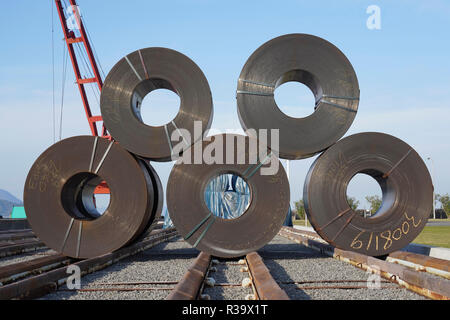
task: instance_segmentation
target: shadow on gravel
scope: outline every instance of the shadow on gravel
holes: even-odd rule
[[[329,257],[318,252],[314,250],[304,246],[296,243],[288,244],[278,244],[267,244],[262,248],[257,251],[263,258],[278,259],[307,259],[312,258],[316,259],[321,258],[327,259]]]
[[[111,273],[111,268],[114,269],[113,273],[118,273],[128,266],[130,263],[135,262],[160,261],[178,259],[191,259],[196,257],[200,252],[194,248],[188,248],[166,249],[167,245],[180,239],[175,239],[161,243],[140,253],[124,259],[106,268],[87,275],[81,278],[81,284],[82,288],[88,286],[92,283],[96,282],[107,276]],[[65,283],[59,290],[42,297],[41,299],[59,300],[63,299],[67,299],[78,294],[78,291],[61,291],[68,289]],[[111,282],[110,280],[105,282]]]
[[[294,280],[290,277],[282,266],[273,260],[269,260],[264,259],[265,264],[274,278],[278,283],[280,287],[284,290],[291,300],[313,300],[304,290],[298,289],[296,284],[284,284],[279,282],[293,282]]]
[[[270,243],[257,251],[263,259],[272,276],[278,283],[281,288],[286,292],[290,299],[295,300],[313,300],[310,296],[302,290],[297,288],[297,284],[284,284],[281,282],[295,282],[286,271],[284,267],[279,264],[276,260],[278,259],[287,260],[291,260],[294,265],[296,260],[313,259],[328,259],[329,257],[297,243],[285,244]]]

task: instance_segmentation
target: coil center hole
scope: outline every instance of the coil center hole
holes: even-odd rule
[[[204,199],[207,206],[211,213],[220,218],[229,220],[238,218],[244,214],[248,208],[251,202],[251,193],[250,188],[246,181],[243,178],[236,174],[222,174],[210,180],[205,189],[204,194]]]
[[[322,95],[322,89],[319,82],[314,75],[307,71],[303,70],[292,70],[283,74],[276,83],[274,93],[274,99],[277,106],[285,115],[295,118],[304,118],[314,113],[316,104]]]
[[[275,101],[279,109],[285,114],[291,117],[296,118],[302,118],[306,117],[310,115],[314,112],[315,100],[314,96],[309,88],[305,85],[299,82],[294,81],[290,81],[281,85],[275,89],[274,94]]]
[[[100,176],[89,172],[82,172],[71,177],[64,185],[61,194],[61,202],[67,214],[78,220],[94,220],[102,216],[108,208],[111,200],[109,186]]]
[[[174,120],[180,110],[181,100],[175,88],[168,81],[163,79],[152,78],[140,82],[134,90],[131,102],[132,109],[136,117],[147,126],[156,127],[162,126],[169,123]]]
[[[383,202],[383,192],[379,182],[370,174],[362,173],[357,173],[348,183],[346,192],[347,202],[352,209],[358,213],[361,217],[368,218],[374,217],[380,213]]]
[[[175,93],[167,89],[159,89],[152,91],[145,96],[140,107],[140,113],[143,123],[150,126],[160,126],[164,124],[170,123],[176,116],[180,108],[180,100],[179,96]]]

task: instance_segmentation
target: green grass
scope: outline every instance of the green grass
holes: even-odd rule
[[[413,242],[415,243],[450,248],[450,226],[426,226],[416,239]]]
[[[430,221],[434,222],[437,222],[450,221],[450,218],[446,218],[448,219],[428,219],[429,223]]]
[[[303,220],[294,220],[293,223],[293,225],[305,226],[305,221]],[[307,226],[309,227],[313,227],[312,226],[309,221],[308,219],[307,224]]]

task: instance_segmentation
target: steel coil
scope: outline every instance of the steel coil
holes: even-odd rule
[[[162,184],[160,179],[155,169],[151,165],[148,161],[139,160],[143,163],[146,174],[152,184],[151,190],[153,190],[152,198],[153,198],[153,207],[148,207],[151,211],[149,214],[150,217],[143,231],[134,239],[130,242],[136,241],[143,238],[149,234],[157,224],[160,217],[162,213],[164,202],[164,192]]]
[[[373,256],[381,256],[403,248],[413,240],[423,229],[432,210],[433,196],[433,186],[428,170],[422,159],[412,147],[399,139],[386,134],[369,132],[356,134],[342,139],[319,156],[310,169],[306,178],[303,197],[308,218],[318,234],[332,245],[345,250],[350,250]],[[347,202],[347,185],[357,173],[364,173],[374,178],[380,185],[382,192],[382,205],[372,217],[365,218],[352,209]]]
[[[191,159],[195,159],[195,151],[198,146],[200,150],[210,150],[216,146],[215,153],[222,161],[208,164],[206,160],[196,163],[181,163],[174,166],[169,177],[167,188],[167,204],[170,216],[178,232],[189,243],[202,251],[218,257],[237,257],[258,249],[273,239],[280,229],[288,211],[290,194],[288,181],[284,170],[278,159],[272,154],[253,162],[256,156],[256,150],[249,150],[249,144],[257,143],[255,139],[245,136],[230,134],[213,136],[210,141],[199,141],[190,149]],[[250,188],[251,198],[249,206],[242,215],[234,219],[225,219],[214,216],[206,204],[204,194],[208,182],[220,175],[229,173],[238,175],[244,179]],[[279,166],[276,173],[264,175],[260,172],[266,166],[260,166],[267,161]]]
[[[239,77],[237,91],[237,99],[238,113],[241,124],[244,129],[279,129],[279,146],[277,150],[280,158],[291,159],[298,159],[310,157],[328,148],[344,135],[352,123],[357,111],[359,100],[359,87],[356,75],[351,64],[342,52],[332,44],[320,38],[311,35],[301,34],[289,34],[270,40],[257,49],[246,62]],[[288,81],[296,81],[305,84],[314,94],[316,103],[314,112],[309,116],[302,118],[292,118],[283,113],[278,107],[274,98],[274,90],[279,86]]]
[[[211,125],[213,113],[211,92],[206,78],[198,66],[186,56],[176,51],[164,48],[146,48],[134,52],[121,59],[110,71],[105,80],[100,99],[101,111],[104,123],[113,138],[129,151],[142,157],[156,161],[171,161],[172,148],[171,133],[182,128],[188,130],[191,139],[183,136],[188,144],[192,144],[195,138],[199,138]],[[176,93],[180,98],[180,109],[173,121],[161,126],[151,126],[144,124],[139,113],[143,98],[150,92],[161,88],[167,89]],[[194,137],[194,121],[200,121],[203,130]]]
[[[51,146],[39,156],[30,170],[25,183],[24,192],[24,203],[29,222],[35,234],[49,247],[67,256],[81,258],[95,257],[118,249],[127,244],[140,235],[151,221],[154,204],[153,185],[149,175],[145,173],[143,165],[117,143],[102,138],[89,136],[78,136],[63,140]],[[105,180],[110,190],[110,204],[101,216],[96,210],[93,198],[95,186]]]

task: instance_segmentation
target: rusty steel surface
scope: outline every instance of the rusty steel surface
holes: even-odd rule
[[[284,222],[289,205],[290,190],[286,174],[278,159],[272,154],[268,155],[271,162],[278,164],[278,171],[274,174],[263,175],[261,170],[268,165],[260,167],[260,163],[250,164],[249,159],[256,158],[256,150],[249,148],[250,140],[248,136],[227,134],[213,136],[210,141],[200,141],[187,151],[192,152],[191,159],[195,157],[194,153],[198,145],[204,150],[218,144],[224,149],[215,153],[224,155],[222,161],[227,157],[227,152],[234,150],[232,159],[207,165],[202,160],[202,164],[175,164],[169,177],[167,188],[167,204],[171,219],[180,235],[189,243],[198,249],[214,256],[227,258],[241,256],[260,248],[270,241],[278,232]],[[252,199],[246,211],[236,219],[223,219],[212,214],[206,204],[204,194],[205,188],[210,180],[226,173],[231,173],[241,176],[249,186]],[[237,159],[241,156],[243,161],[239,165]],[[223,141],[222,145],[216,141]]]
[[[410,268],[356,252],[343,250],[302,236],[300,232],[292,228],[283,227],[279,234],[296,242],[321,252],[334,258],[351,264],[361,269],[374,271],[379,270],[379,274],[384,278],[419,294],[432,299],[443,300],[450,300],[450,281],[447,279],[431,275],[424,272],[419,272]]]
[[[43,248],[47,245],[43,242],[38,240],[39,241],[30,241],[25,243],[19,244],[15,244],[7,246],[0,247],[0,257],[5,257],[36,250],[42,248]]]
[[[443,277],[450,280],[450,261],[446,260],[413,253],[402,251],[398,251],[388,254],[387,261],[400,264],[414,269],[418,271],[423,271]]]
[[[8,283],[24,277],[34,273],[39,273],[54,267],[63,263],[68,263],[72,260],[70,258],[57,254],[53,255],[42,257],[31,260],[8,265],[0,267],[0,284],[4,285]]]
[[[433,257],[402,251],[399,251],[389,254],[390,258],[400,259],[418,264],[425,267],[430,267],[448,272],[450,272],[450,261]]]
[[[67,267],[61,267],[42,274],[14,282],[0,287],[0,300],[15,299],[28,299],[37,298],[57,289],[61,285],[65,282],[68,276],[67,271]],[[141,241],[120,249],[114,252],[97,257],[83,260],[73,263],[79,267],[83,275],[97,271],[105,268],[112,264],[125,258],[150,248],[162,242],[177,236],[176,229],[172,228],[154,232],[148,237]]]
[[[32,230],[33,229],[13,229],[11,230],[4,230],[0,231],[0,235],[8,235],[18,233],[26,233],[30,232],[31,234]]]
[[[350,250],[372,256],[382,256],[398,250],[404,247],[417,237],[425,225],[432,209],[433,189],[430,175],[421,157],[407,144],[398,138],[382,133],[368,132],[353,135],[342,139],[319,156],[310,168],[305,181],[303,197],[308,218],[317,233],[325,240],[334,246],[346,250]],[[365,218],[352,210],[347,201],[347,185],[357,173],[364,173],[374,178],[382,189],[382,205],[373,216]]]
[[[0,242],[0,248],[8,247],[18,245],[25,245],[31,243],[39,243],[40,241],[39,239],[35,238],[26,238],[28,239],[10,240],[5,240]]]
[[[153,207],[153,186],[143,165],[117,143],[99,137],[79,136],[63,140],[51,146],[36,160],[29,172],[24,188],[24,203],[29,222],[35,234],[49,247],[66,256],[81,258],[90,258],[108,253],[120,248],[140,235],[151,218]],[[110,189],[110,204],[101,216],[97,211],[93,202],[93,193],[97,184],[105,180]]]
[[[259,254],[255,252],[252,252],[246,255],[246,259],[249,269],[259,300],[290,300],[288,296],[284,290],[280,288],[276,281],[274,280]]]
[[[356,75],[351,64],[342,52],[332,44],[321,38],[305,34],[288,34],[273,39],[260,46],[249,58],[243,68],[239,77],[237,89],[237,97],[238,113],[241,124],[244,129],[279,129],[280,144],[278,149],[280,158],[293,159],[307,158],[329,147],[345,134],[355,118],[359,102],[359,87]],[[274,92],[277,87],[288,81],[295,81],[303,83],[313,92],[316,103],[313,114],[303,118],[293,118],[281,112],[274,99]]]
[[[76,289],[62,289],[58,291],[75,292],[108,292],[135,291],[167,291],[175,289],[172,287],[163,288],[159,287],[148,287],[142,288],[144,287],[128,288],[119,287],[115,288],[96,288]]]
[[[202,134],[210,127],[213,115],[212,99],[209,85],[206,78],[200,69],[191,59],[176,51],[165,48],[146,48],[130,53],[119,61],[111,70],[105,80],[101,95],[100,105],[104,122],[111,135],[128,150],[140,156],[156,161],[171,161],[172,147],[171,134],[181,128],[188,130],[192,139],[188,144],[192,144],[194,140],[194,121],[200,121],[202,125]],[[140,113],[141,102],[147,94],[156,89],[167,89],[172,91],[180,97],[180,109],[173,121],[157,127],[145,125],[142,120]]]
[[[24,232],[10,233],[0,234],[0,242],[7,241],[20,240],[24,239],[35,238],[35,237],[34,233],[30,231],[28,231]]]
[[[166,299],[167,300],[196,300],[199,293],[204,279],[207,273],[211,261],[211,257],[208,253],[201,252],[179,282]]]

